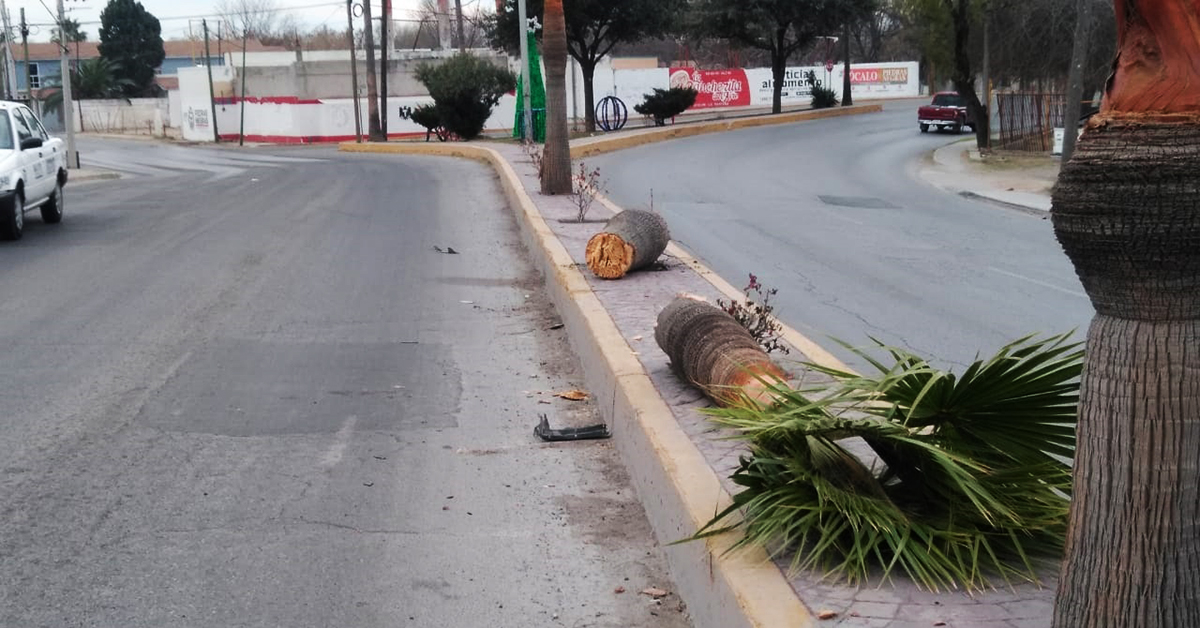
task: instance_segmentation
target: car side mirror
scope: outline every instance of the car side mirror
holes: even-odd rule
[[[44,143],[43,139],[39,137],[31,137],[29,138],[25,138],[21,140],[21,150],[28,150],[42,147]]]

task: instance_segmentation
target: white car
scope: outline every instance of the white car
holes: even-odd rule
[[[67,180],[67,160],[65,143],[60,139],[52,137],[46,132],[40,121],[28,107],[15,102],[0,102],[0,239],[19,240],[23,234],[25,211],[39,207],[44,222],[52,224],[61,222],[63,215],[63,187]]]

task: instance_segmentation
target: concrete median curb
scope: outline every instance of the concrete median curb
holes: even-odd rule
[[[774,115],[693,122],[663,127],[651,127],[647,130],[637,130],[611,136],[600,136],[579,141],[571,147],[571,155],[574,160],[651,143],[686,137],[754,127],[777,125],[858,114],[882,112],[883,104],[870,104],[791,112]]]
[[[68,170],[68,183],[80,183],[107,180],[113,180],[122,178],[122,174],[114,171],[92,170]]]

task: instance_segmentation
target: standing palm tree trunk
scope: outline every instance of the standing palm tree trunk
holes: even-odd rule
[[[1098,313],[1090,328],[1082,387],[1071,521],[1054,617],[1055,627],[1200,627],[1200,63],[1200,3],[1195,0],[1115,0],[1119,54],[1106,89],[1104,109],[1090,121],[1071,161],[1064,166],[1053,196],[1053,227]]]
[[[540,175],[542,193],[547,195],[570,194],[572,189],[566,102],[566,80],[567,48],[562,0],[547,0],[544,7],[543,58],[546,68],[547,119],[546,132],[546,141]]]
[[[381,127],[376,72],[374,35],[370,4],[364,1],[363,6],[364,34],[366,53],[366,72],[368,115],[368,134],[371,141],[387,141]],[[386,72],[386,67],[382,70]]]

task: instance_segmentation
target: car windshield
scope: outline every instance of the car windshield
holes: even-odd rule
[[[953,107],[966,107],[963,99],[960,95],[954,94],[940,94],[935,97],[932,104],[936,106]]]
[[[10,117],[7,112],[0,110],[0,150],[10,150],[14,149],[13,135]]]

